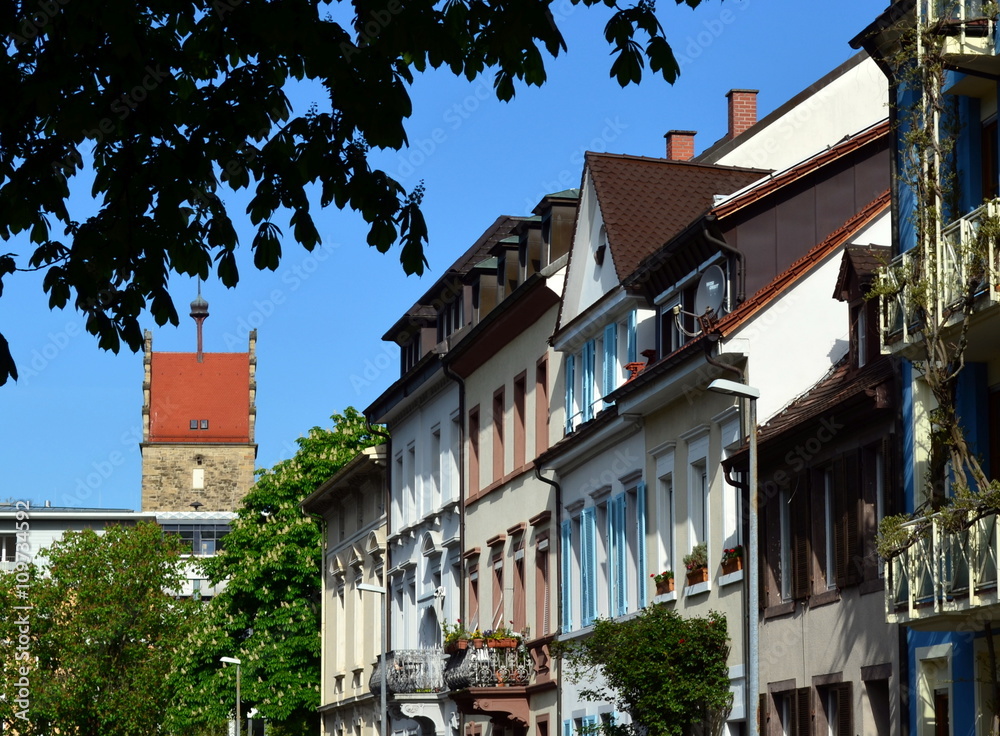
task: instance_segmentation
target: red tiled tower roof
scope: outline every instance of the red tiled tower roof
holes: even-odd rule
[[[252,409],[250,353],[204,353],[199,363],[197,353],[150,353],[149,433],[146,442],[247,443],[253,443],[253,430],[250,420]]]

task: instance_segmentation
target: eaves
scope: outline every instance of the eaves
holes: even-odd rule
[[[616,406],[608,406],[596,418],[579,427],[537,458],[534,464],[538,470],[551,469],[561,476],[575,469],[601,452],[640,431],[642,424],[641,418],[629,416],[620,416]]]

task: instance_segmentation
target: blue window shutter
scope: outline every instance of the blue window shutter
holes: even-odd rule
[[[584,344],[582,352],[581,381],[582,381],[581,398],[582,421],[586,422],[593,418],[593,413],[595,373],[595,342],[591,340]]]
[[[574,355],[568,355],[565,360],[565,430],[566,434],[572,433],[573,428],[574,402],[574,390],[575,374]]]
[[[602,392],[605,397],[615,390],[616,386],[617,332],[617,323],[611,323],[605,327],[603,344],[602,387]],[[604,401],[604,407],[609,406],[610,402]]]
[[[628,314],[627,335],[627,362],[637,362],[637,311],[633,310]]]
[[[607,572],[608,610],[610,616],[619,616],[617,606],[617,530],[619,526],[616,511],[615,498],[608,503],[606,512],[607,524],[606,534],[607,546],[605,552],[607,556],[606,567]]]
[[[613,568],[615,596],[613,602],[617,615],[621,616],[626,614],[628,610],[627,552],[626,509],[626,494],[622,493],[613,500],[612,507],[614,511],[615,525],[613,546],[614,554]]]
[[[562,578],[560,582],[561,598],[561,625],[564,633],[572,630],[572,598],[571,594],[572,570],[572,523],[569,519],[561,524],[561,574]]]
[[[595,509],[592,507],[584,509],[581,514],[581,626],[590,626],[596,617],[596,549],[595,542],[596,522]]]
[[[563,725],[563,736],[573,736],[573,725],[571,720],[564,720]]]
[[[642,480],[636,487],[636,504],[637,544],[637,576],[638,604],[640,608],[645,607],[647,602],[647,590],[646,533],[647,522],[646,515],[646,483]]]

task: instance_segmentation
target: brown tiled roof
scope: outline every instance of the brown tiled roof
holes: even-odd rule
[[[716,330],[719,335],[724,336],[732,332],[790,287],[812,268],[858,232],[888,208],[891,193],[887,190],[819,244],[815,246],[804,256],[796,261],[768,284],[717,323]],[[662,357],[616,390],[608,398],[613,401],[649,382],[695,352],[696,348],[703,345],[706,336],[702,335],[686,343],[674,353]]]
[[[619,281],[633,272],[641,260],[661,247],[692,221],[712,207],[714,195],[732,193],[750,184],[770,172],[762,170],[703,164],[637,156],[588,152],[586,156],[586,168],[593,180]]]
[[[848,281],[849,273],[852,268],[859,282],[864,283],[870,282],[877,269],[888,262],[891,249],[887,246],[870,245],[866,246],[850,246],[846,248],[833,295],[834,299],[843,299],[843,295],[848,288]]]
[[[892,360],[881,356],[861,369],[854,369],[847,355],[833,366],[826,376],[794,400],[758,429],[758,443],[763,444],[793,430],[854,398],[863,394],[878,403],[877,391],[878,387],[892,380],[895,374]],[[745,444],[740,450],[728,459],[727,463],[739,464],[739,454],[748,452]],[[888,390],[884,394],[886,399],[891,400],[893,392]]]
[[[885,120],[862,132],[846,138],[826,151],[812,157],[801,163],[786,170],[742,194],[712,209],[713,214],[718,217],[725,217],[779,189],[821,168],[829,163],[889,134],[889,121]]]
[[[770,283],[744,302],[735,310],[721,319],[716,326],[719,334],[724,336],[732,332],[769,303],[773,297],[787,289],[810,270],[812,266],[821,261],[878,217],[890,206],[890,190],[886,190],[838,229],[810,250],[801,258],[792,263],[786,270],[774,278]]]

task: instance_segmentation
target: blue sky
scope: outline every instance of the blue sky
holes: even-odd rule
[[[761,117],[853,55],[847,42],[885,8],[886,0],[847,0],[831,5],[775,0],[706,0],[697,10],[661,1],[658,12],[683,69],[675,86],[653,77],[623,91],[608,75],[611,60],[601,31],[612,10],[574,6],[569,0],[555,0],[551,5],[569,46],[569,53],[548,62],[549,82],[541,89],[520,88],[510,104],[494,100],[489,77],[471,83],[437,70],[417,77],[411,89],[414,112],[407,125],[410,149],[380,154],[378,163],[408,187],[425,182],[424,212],[430,229],[430,270],[422,279],[404,276],[395,250],[384,256],[367,246],[360,216],[331,209],[313,214],[324,242],[312,255],[286,238],[282,263],[277,272],[258,273],[243,252],[240,285],[231,291],[212,281],[202,287],[212,313],[204,326],[206,351],[245,351],[249,328],[258,328],[257,417],[258,467],[268,467],[294,453],[294,440],[314,426],[327,426],[332,413],[350,405],[363,409],[398,377],[398,352],[380,336],[500,214],[527,214],[544,193],[579,185],[585,150],[663,156],[664,134],[671,129],[698,130],[696,145],[699,152],[726,133],[726,92],[733,88],[759,89],[758,108]],[[20,381],[0,388],[0,497],[57,505],[140,508],[142,354],[103,352],[84,330],[82,316],[71,310],[49,312],[39,275],[23,274],[7,280],[0,304],[0,330],[8,339],[21,373]],[[182,315],[179,327],[159,328],[149,319],[157,351],[194,351],[194,322]],[[185,315],[197,287],[186,278],[175,278],[170,288],[180,314]],[[73,186],[78,211],[88,207],[86,181]],[[297,111],[307,109],[309,93],[301,90],[293,97]],[[247,246],[252,232],[245,225],[238,231]]]

